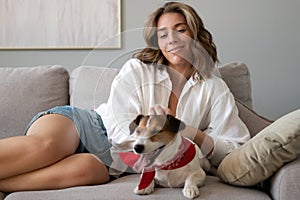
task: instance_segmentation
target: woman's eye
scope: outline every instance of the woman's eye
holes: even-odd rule
[[[176,32],[183,33],[187,30],[183,29],[179,29],[180,30],[176,30],[178,31]]]
[[[163,39],[167,37],[167,34],[164,34],[160,35],[160,38]]]

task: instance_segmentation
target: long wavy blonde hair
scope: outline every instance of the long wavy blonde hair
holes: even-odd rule
[[[167,2],[164,6],[159,8],[151,14],[146,22],[144,30],[144,39],[147,46],[143,49],[134,54],[133,57],[139,59],[143,62],[148,63],[162,64],[167,65],[168,63],[166,59],[163,55],[158,45],[157,30],[156,31],[158,19],[164,14],[169,13],[177,13],[182,14],[185,18],[188,27],[193,41],[192,48],[193,59],[191,64],[192,64],[194,68],[193,77],[196,78],[205,79],[209,77],[215,65],[218,60],[216,46],[213,41],[211,33],[205,28],[203,23],[201,19],[195,10],[190,6],[186,4],[179,2]]]

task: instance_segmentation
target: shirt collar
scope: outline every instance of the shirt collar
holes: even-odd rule
[[[157,76],[157,82],[160,83],[166,80],[170,80],[170,79],[169,75],[167,71],[167,66],[165,65],[161,65],[157,67],[158,71]],[[187,89],[194,86],[199,83],[198,74],[196,74],[196,77],[193,76],[189,78],[189,79],[186,84]]]

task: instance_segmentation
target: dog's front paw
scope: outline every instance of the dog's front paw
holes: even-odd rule
[[[192,199],[198,196],[199,196],[199,188],[195,185],[189,185],[184,187],[183,191],[182,191],[184,196],[190,199]]]
[[[138,185],[134,190],[134,193],[140,195],[146,195],[152,193],[154,190],[154,181],[152,181],[150,185],[147,187],[143,189],[139,189]]]

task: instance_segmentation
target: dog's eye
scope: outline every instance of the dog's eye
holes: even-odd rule
[[[140,134],[142,132],[138,129],[136,129],[135,132],[136,134]]]

